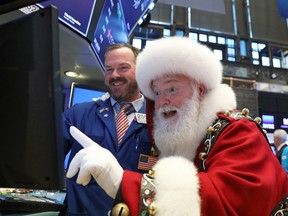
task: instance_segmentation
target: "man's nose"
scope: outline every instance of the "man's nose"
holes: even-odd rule
[[[161,94],[157,96],[155,100],[155,109],[159,109],[160,107],[165,105],[169,105],[169,101],[170,101],[168,97],[166,96],[168,95],[162,94]]]
[[[120,74],[118,70],[116,69],[114,69],[111,74],[111,77],[117,78],[115,77],[120,77]]]

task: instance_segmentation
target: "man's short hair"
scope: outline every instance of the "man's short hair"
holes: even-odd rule
[[[141,50],[129,44],[125,44],[126,43],[122,44],[115,44],[109,45],[106,51],[104,57],[105,55],[105,59],[107,54],[108,53],[113,50],[118,49],[125,47],[128,48],[134,53],[135,59],[136,61],[136,59],[139,54]]]
[[[275,130],[273,135],[279,139],[283,142],[285,142],[287,138],[287,132],[285,130],[281,129],[276,129],[278,130]]]

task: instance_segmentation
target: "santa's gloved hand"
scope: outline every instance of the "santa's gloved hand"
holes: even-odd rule
[[[122,179],[123,172],[122,168],[116,159],[111,152],[97,144],[75,127],[71,125],[70,130],[71,135],[85,148],[81,150],[74,156],[71,162],[66,176],[69,178],[73,177],[79,170],[79,173],[76,181],[78,184],[87,185],[91,179],[91,174],[97,182],[108,195],[114,199]]]

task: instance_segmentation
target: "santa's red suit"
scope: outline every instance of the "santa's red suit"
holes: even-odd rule
[[[157,165],[155,182],[156,188],[155,202],[158,209],[157,215],[193,215],[194,212],[200,211],[202,216],[219,215],[223,216],[244,215],[242,216],[268,215],[280,199],[288,193],[288,183],[286,174],[273,154],[266,139],[255,122],[250,121],[246,119],[234,120],[219,114],[220,117],[229,119],[232,122],[221,132],[209,154],[205,163],[205,170],[197,172],[194,165],[199,169],[202,162],[196,154],[195,161],[190,164],[181,157],[168,157],[159,160]],[[141,176],[140,174],[128,171],[124,171],[122,182],[122,194],[124,202],[128,205],[132,216],[140,216],[139,211]],[[200,199],[201,206],[199,211],[197,201]],[[201,152],[203,146],[200,146],[197,155]],[[200,191],[196,190],[198,183]]]
[[[188,39],[178,38],[161,39],[145,48],[137,59],[137,70],[136,77],[140,88],[145,96],[153,100],[154,94],[151,88],[151,81],[166,74],[182,74],[205,85],[207,91],[200,103],[197,128],[190,128],[198,131],[199,137],[191,142],[191,147],[186,147],[176,154],[161,154],[153,173],[147,176],[129,171],[124,171],[122,181],[117,200],[128,205],[130,216],[149,215],[143,206],[147,205],[151,211],[150,215],[165,216],[175,215],[188,216],[200,215],[205,216],[264,216],[269,215],[273,208],[288,192],[288,182],[286,174],[272,151],[265,135],[260,127],[258,122],[249,117],[246,111],[224,113],[226,111],[236,109],[236,98],[232,89],[224,84],[220,84],[222,79],[222,67],[220,62],[210,50]],[[151,119],[153,110],[147,107],[147,120]],[[186,152],[192,152],[193,158],[186,157]],[[210,128],[207,133],[206,128]]]

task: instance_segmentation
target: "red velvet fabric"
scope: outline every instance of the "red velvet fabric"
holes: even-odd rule
[[[138,173],[126,170],[125,170],[123,174],[122,183],[122,196],[124,201],[128,206],[130,210],[130,216],[138,216],[139,206],[139,199],[140,195],[141,181],[142,175]]]
[[[218,215],[225,216],[242,216],[268,215],[280,199],[286,194],[288,194],[288,182],[286,173],[271,150],[269,145],[265,137],[254,122],[244,119],[236,121],[229,119],[233,122],[225,128],[218,138],[208,157],[205,165],[206,169],[204,172],[198,172],[198,176],[200,181],[201,213],[202,216]],[[138,216],[141,175],[125,170],[122,185],[122,191],[124,200],[129,207],[131,212],[131,216]],[[195,164],[200,164],[196,159]],[[197,154],[194,158],[198,158]]]

